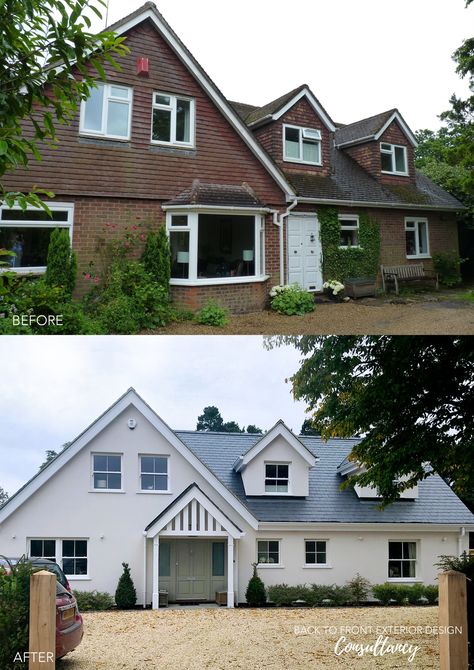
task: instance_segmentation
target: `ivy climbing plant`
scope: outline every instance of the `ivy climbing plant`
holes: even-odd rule
[[[376,277],[378,271],[380,254],[380,227],[378,222],[364,213],[359,214],[359,247],[340,248],[340,225],[336,208],[322,207],[318,211],[323,258],[323,276],[325,280],[337,280],[341,282],[350,277]]]

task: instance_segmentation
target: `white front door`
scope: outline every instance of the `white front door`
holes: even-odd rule
[[[307,216],[295,215],[290,215],[288,219],[288,284],[297,283],[307,290],[314,291],[322,291],[322,271],[321,264],[322,260],[319,224],[316,215]]]

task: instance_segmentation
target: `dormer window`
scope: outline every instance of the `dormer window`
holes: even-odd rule
[[[288,493],[289,487],[289,464],[275,463],[265,463],[265,493]]]
[[[314,129],[285,125],[283,126],[284,139],[284,161],[315,165],[321,165],[321,131]]]
[[[153,99],[152,122],[152,143],[184,147],[194,147],[195,108],[195,101],[189,98],[161,93],[153,93]]]
[[[408,176],[407,157],[407,151],[405,146],[396,145],[385,143],[380,143],[381,161],[381,169],[383,173]]]

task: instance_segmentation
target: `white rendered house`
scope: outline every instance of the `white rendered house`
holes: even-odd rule
[[[441,554],[458,555],[468,548],[469,531],[474,531],[474,516],[438,475],[432,475],[381,512],[374,490],[350,488],[340,491],[340,485],[353,466],[347,459],[355,440],[332,440],[326,443],[315,437],[297,437],[280,421],[264,435],[172,431],[132,388],[127,392],[0,508],[0,554],[14,557],[24,554],[49,556],[62,565],[74,589],[115,592],[123,560],[130,565],[140,604],[159,607],[159,591],[168,591],[170,601],[187,602],[214,601],[216,592],[227,592],[227,607],[245,601],[245,591],[255,561],[265,585],[303,583],[342,584],[359,572],[373,583],[388,581],[434,583],[437,571],[434,565]]]

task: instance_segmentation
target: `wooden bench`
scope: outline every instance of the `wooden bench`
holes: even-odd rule
[[[383,291],[386,292],[386,284],[390,282],[394,283],[396,295],[399,295],[399,283],[404,282],[425,281],[434,282],[437,291],[439,287],[438,275],[425,272],[423,264],[419,263],[420,264],[409,264],[394,266],[381,266],[381,272],[383,288]]]

